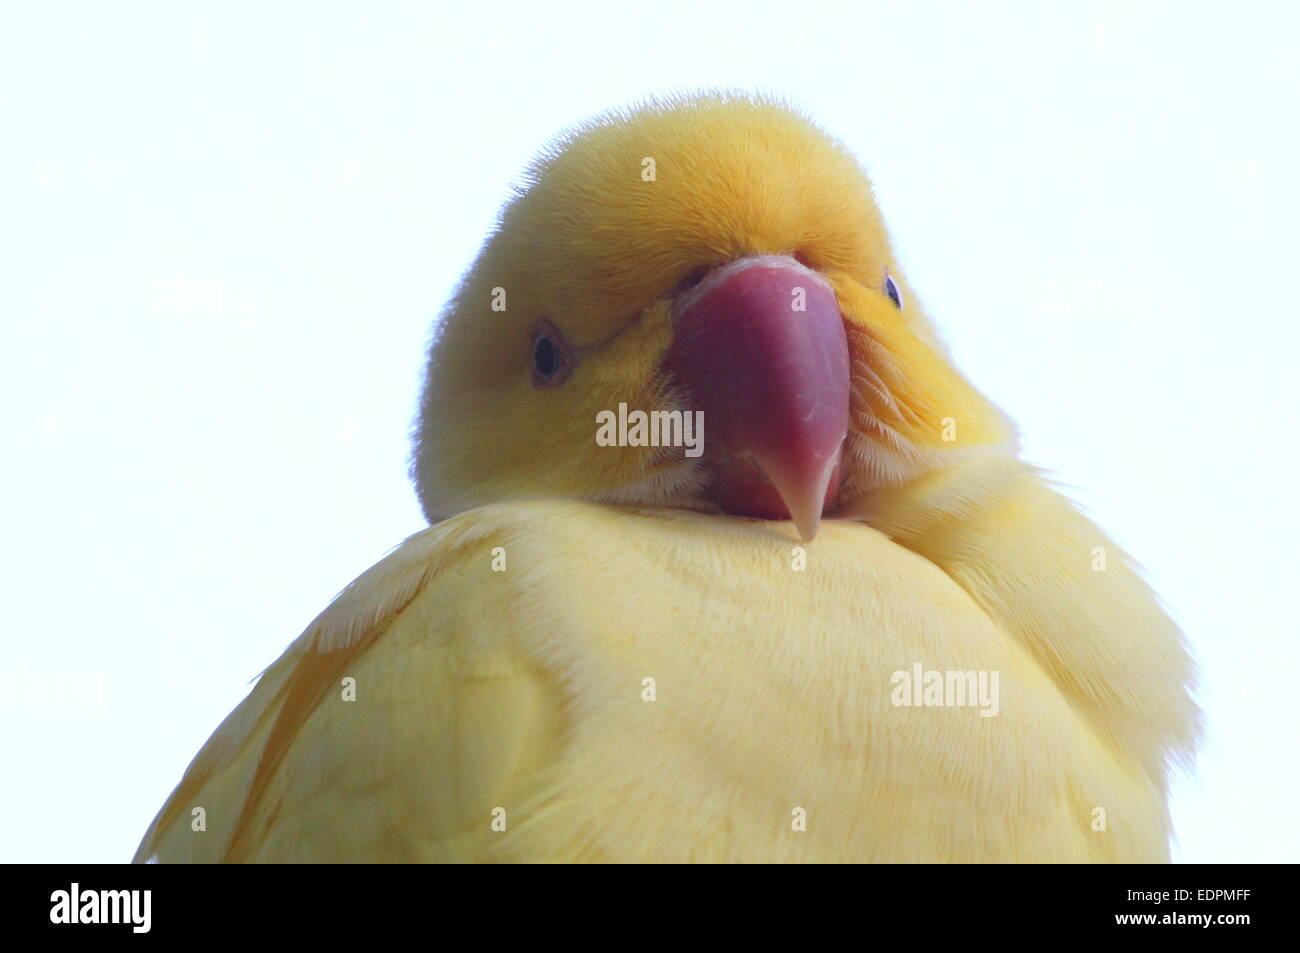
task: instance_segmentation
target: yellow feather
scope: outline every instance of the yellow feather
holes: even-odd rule
[[[1167,778],[1171,767],[1191,760],[1199,723],[1188,689],[1194,672],[1180,635],[1127,557],[1018,456],[1015,426],[953,366],[895,259],[866,177],[852,156],[806,118],[773,100],[709,93],[600,117],[560,140],[540,158],[451,302],[432,347],[412,470],[424,509],[433,521],[349,587],[276,662],[203,748],[145,836],[136,860],[777,861],[1154,861],[1168,859]],[[625,403],[649,412],[681,405],[662,362],[673,335],[673,295],[695,273],[743,255],[791,254],[827,278],[843,312],[852,368],[850,426],[837,508],[814,542],[801,548],[789,527],[699,512],[700,467],[658,448],[596,446],[595,414]],[[895,678],[921,671],[997,674],[997,710],[900,704]],[[531,330],[543,319],[560,327],[579,358],[562,387],[537,389],[530,374]],[[905,290],[901,310],[880,290],[885,269]]]
[[[1038,659],[938,567],[863,524],[831,522],[808,552],[805,572],[791,570],[794,537],[788,527],[665,509],[632,509],[576,502],[488,506],[417,535],[342,595],[234,713],[248,735],[232,738],[224,756],[190,773],[142,845],[137,859],[287,861],[1149,861],[1167,858],[1167,823],[1160,786],[1107,737]],[[1000,671],[1001,711],[987,719],[974,708],[919,710],[891,705],[891,674],[920,662],[933,669]],[[351,631],[357,618],[367,620],[361,637],[325,654],[315,646]],[[292,743],[273,751],[276,724],[294,723]],[[357,701],[341,700],[340,672],[356,679]],[[207,808],[208,831],[189,829],[193,806]],[[276,764],[250,792],[250,765]],[[505,573],[491,569],[497,545],[509,554]],[[1106,810],[1107,831],[1092,830],[1095,808]],[[297,699],[315,699],[306,714],[288,709]],[[795,810],[805,811],[806,830],[792,829]],[[655,701],[643,700],[646,678],[654,679]],[[498,808],[506,829],[492,829]]]

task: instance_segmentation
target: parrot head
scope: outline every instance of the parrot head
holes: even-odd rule
[[[1005,452],[1016,440],[1009,422],[952,366],[895,259],[868,179],[852,155],[805,117],[775,100],[741,95],[710,94],[661,102],[597,118],[561,138],[537,160],[455,294],[434,335],[416,435],[413,474],[425,514],[434,521],[482,504],[507,500],[557,498],[682,507],[747,517],[793,520],[804,540],[815,535],[819,522],[883,486],[905,483],[969,453]]]

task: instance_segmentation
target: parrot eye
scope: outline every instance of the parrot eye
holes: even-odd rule
[[[567,346],[561,333],[550,321],[544,319],[537,324],[532,337],[532,368],[534,385],[539,388],[553,387],[561,383],[567,377],[572,365]]]
[[[886,270],[884,289],[886,294],[901,311],[903,306],[902,297],[902,293],[893,277]]]

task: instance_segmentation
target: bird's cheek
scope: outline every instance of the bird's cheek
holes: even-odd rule
[[[708,498],[727,513],[769,519],[793,519],[805,540],[815,535],[820,517],[837,490],[843,446],[848,427],[850,394],[849,355],[843,320],[834,292],[821,277],[787,256],[767,256],[738,260],[715,271],[679,301],[666,366],[686,394],[691,410],[703,412],[704,438],[703,460],[710,476]]]

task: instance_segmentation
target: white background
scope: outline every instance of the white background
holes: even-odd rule
[[[724,85],[784,93],[846,142],[868,166],[909,275],[969,375],[1021,423],[1028,458],[1054,469],[1115,537],[1142,560],[1198,654],[1209,732],[1196,775],[1176,787],[1177,856],[1188,861],[1297,861],[1296,368],[1300,311],[1296,21],[1285,5],[857,3],[601,3],[586,8],[549,4],[325,5],[5,4],[0,20],[0,405],[3,409],[3,655],[0,666],[0,860],[125,861],[192,755],[265,666],[345,584],[422,523],[405,469],[427,331],[531,153],[566,124],[651,93]]]

